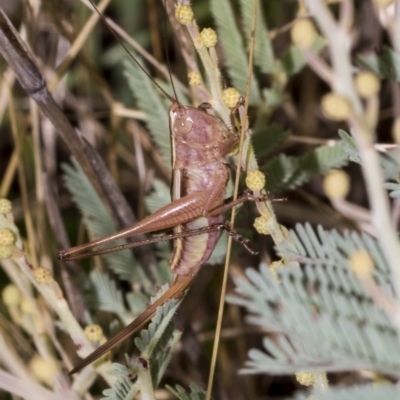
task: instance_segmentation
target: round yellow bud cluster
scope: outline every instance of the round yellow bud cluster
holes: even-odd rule
[[[296,379],[301,385],[306,386],[310,386],[314,384],[315,383],[314,374],[311,372],[302,371],[300,372],[295,373]]]
[[[34,309],[32,303],[28,299],[24,298],[21,300],[20,307],[21,311],[26,314],[32,314],[34,313]]]
[[[9,246],[0,245],[0,260],[3,259],[7,259],[11,257],[13,253],[12,252],[12,248],[13,247]]]
[[[197,86],[201,85],[202,81],[200,73],[196,71],[192,71],[188,73],[189,85],[193,86]]]
[[[326,117],[336,121],[341,121],[347,119],[350,115],[352,108],[350,103],[347,98],[338,94],[334,93],[329,93],[322,97],[321,106],[322,110]]]
[[[234,88],[228,88],[223,91],[222,95],[222,99],[224,103],[227,107],[232,108],[236,106],[239,101],[240,97],[240,93]]]
[[[274,83],[281,86],[285,86],[287,84],[288,80],[288,76],[286,72],[282,70],[277,70],[273,72],[273,79]]]
[[[250,190],[255,191],[260,191],[264,188],[266,180],[265,176],[264,172],[263,174],[260,170],[256,170],[252,171],[248,171],[245,181],[246,185]]]
[[[270,234],[270,231],[267,226],[268,219],[262,216],[256,218],[253,225],[257,232],[261,234],[267,235]]]
[[[375,96],[379,93],[380,87],[380,82],[377,76],[373,73],[369,71],[361,71],[355,78],[355,83],[356,89],[359,95],[364,98],[369,98]]]
[[[194,14],[192,8],[188,5],[177,5],[175,11],[175,16],[179,23],[183,24],[181,25],[186,25],[190,24],[193,20]]]
[[[51,271],[48,269],[43,267],[39,267],[34,270],[34,277],[37,282],[38,283],[42,284],[50,282],[52,279]]]
[[[104,337],[103,334],[102,328],[99,325],[95,324],[90,324],[85,327],[84,332],[85,335],[90,342],[98,342]]]
[[[347,173],[342,170],[331,170],[325,177],[323,182],[323,186],[325,194],[329,199],[342,199],[346,197],[350,189],[350,179]]]
[[[400,117],[396,117],[394,122],[393,125],[392,130],[392,134],[393,138],[396,143],[396,144],[400,144]]]
[[[218,39],[216,32],[211,28],[205,28],[201,31],[200,36],[201,40],[204,46],[208,48],[210,47],[214,47],[217,43]]]
[[[54,380],[57,375],[59,371],[59,367],[57,363],[54,359],[46,359],[36,354],[32,359],[29,364],[29,369],[32,373],[39,381],[44,383],[50,386],[53,384]]]
[[[1,229],[0,230],[0,244],[4,246],[11,246],[15,241],[15,236],[13,232],[9,229],[5,228]]]
[[[6,228],[2,228],[1,230],[0,228],[0,259],[7,259],[13,256],[13,248],[12,246],[16,239],[14,234],[11,230]]]
[[[372,273],[374,268],[374,264],[373,260],[370,255],[366,250],[356,250],[349,258],[349,265],[352,272],[359,278],[365,278],[370,277]]]
[[[317,33],[313,23],[310,19],[301,19],[296,21],[292,28],[290,33],[291,35],[291,39],[294,44],[304,48],[310,48],[313,44],[317,35]]]
[[[9,285],[5,286],[2,292],[2,297],[3,303],[7,306],[16,306],[20,304],[22,297],[22,295],[19,289],[16,285],[12,284],[7,284]]]
[[[2,214],[6,214],[10,212],[11,212],[12,207],[12,203],[8,200],[3,198],[1,199],[0,200],[0,213]]]

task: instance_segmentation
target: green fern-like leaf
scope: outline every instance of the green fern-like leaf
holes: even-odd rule
[[[289,240],[278,251],[288,264],[277,271],[280,283],[271,274],[266,265],[262,265],[259,272],[252,269],[246,270],[247,279],[241,278],[236,281],[237,296],[230,297],[229,301],[247,308],[250,314],[247,321],[278,333],[274,340],[268,337],[263,339],[263,349],[252,349],[249,353],[249,359],[243,372],[250,373],[289,374],[301,370],[323,371],[332,372],[367,368],[396,377],[400,377],[400,345],[397,338],[396,330],[389,319],[373,301],[349,268],[348,261],[349,255],[358,249],[366,249],[376,263],[373,278],[380,289],[389,299],[393,299],[393,293],[388,266],[376,240],[366,235],[360,235],[354,232],[341,234],[336,231],[327,232],[319,227],[316,232],[308,225],[298,225],[295,231],[291,231]]]
[[[74,201],[77,205],[84,217],[84,221],[90,233],[96,238],[108,235],[115,231],[115,225],[113,220],[80,166],[75,159],[72,159],[72,165],[64,163],[62,167],[64,174],[64,182],[71,194]]]
[[[267,105],[270,111],[281,106],[288,98],[287,94],[283,91],[281,86],[278,83],[277,85],[270,88],[266,89],[263,90],[263,97],[265,98],[265,102]]]
[[[140,337],[135,338],[135,345],[141,353],[142,357],[149,359],[152,353],[175,312],[182,300],[182,298],[175,300],[171,300],[157,308],[156,314],[153,318],[147,329],[141,331]],[[152,304],[157,299],[168,290],[168,285],[163,285],[159,293],[151,299]]]
[[[227,0],[211,0],[210,5],[212,14],[217,26],[219,40],[222,44],[227,66],[228,73],[232,81],[234,87],[243,95],[246,90],[246,84],[248,63],[246,55],[243,49],[243,43],[242,38],[236,25],[234,16],[231,5]],[[251,83],[250,98],[250,104],[257,104],[259,100],[260,96],[257,82],[253,76]]]
[[[382,169],[383,176],[385,180],[393,180],[399,183],[400,177],[400,164],[398,160],[397,150],[391,150],[393,151],[381,152],[378,153],[379,157],[379,162]],[[354,139],[348,134],[343,130],[339,130],[339,134],[342,139],[342,146],[343,150],[347,153],[351,161],[361,164],[361,159]],[[385,186],[386,189],[391,190],[395,192],[398,189],[390,183],[386,183]],[[394,193],[390,195],[395,198],[398,194]]]
[[[338,133],[342,140],[342,141],[341,145],[344,152],[348,155],[350,160],[359,164],[361,164],[361,159],[355,142],[354,139],[343,130],[340,129]]]
[[[151,193],[145,197],[145,202],[146,208],[152,213],[171,202],[171,189],[162,181],[158,179],[154,179],[153,184],[153,189]]]
[[[323,265],[336,269],[347,270],[349,257],[358,249],[367,250],[371,255],[377,268],[375,272],[376,277],[385,280],[389,284],[389,268],[378,244],[372,237],[364,233],[360,234],[356,232],[348,232],[340,233],[335,230],[328,232],[324,230],[320,225],[315,232],[310,224],[296,224],[296,230],[289,230],[289,240],[282,244],[277,251],[280,256],[306,265]],[[352,275],[350,281],[358,282]]]
[[[123,319],[128,313],[125,307],[122,292],[118,290],[115,282],[105,273],[93,269],[90,273],[89,277],[94,289],[94,292],[85,296],[86,301],[89,307],[117,314]]]
[[[100,400],[133,400],[138,392],[137,386],[133,383],[131,379],[129,378],[131,374],[131,370],[125,366],[117,363],[113,363],[113,369],[107,373],[111,375],[117,376],[119,378],[115,383],[112,388],[107,389],[103,391],[103,395],[106,395]]]
[[[389,151],[385,152],[379,152],[379,159],[380,165],[382,169],[385,180],[394,180],[398,181],[400,178],[400,166],[397,155],[397,151]],[[347,153],[351,161],[361,164],[361,159],[354,139],[348,134],[343,130],[339,130],[339,134],[343,141],[342,146],[343,150]]]
[[[265,170],[266,175],[268,176],[266,189],[272,192],[288,189],[292,190],[298,186],[302,185],[317,176],[325,174],[331,169],[336,168],[340,168],[348,164],[348,156],[343,152],[340,143],[333,146],[322,146],[298,158],[288,157],[284,155],[280,155],[272,161]]]
[[[106,400],[115,399],[122,399],[127,400],[132,398],[139,391],[143,384],[138,373],[138,364],[145,364],[149,366],[153,389],[157,387],[163,375],[174,350],[179,341],[181,336],[181,332],[175,330],[172,318],[181,302],[183,298],[183,295],[180,299],[170,300],[157,308],[156,314],[152,319],[147,328],[141,331],[139,337],[135,337],[135,344],[140,352],[140,356],[132,361],[126,354],[127,366],[115,363],[113,365],[113,370],[109,373],[124,379],[122,386],[118,383],[103,393],[108,396]],[[168,290],[168,285],[164,285],[154,298],[150,299],[153,303]],[[137,375],[137,379],[128,382],[125,378],[133,376]],[[140,359],[139,363],[136,361]]]
[[[268,178],[266,185],[266,190],[271,192],[275,192],[280,190],[285,187],[290,178],[294,173],[296,169],[297,165],[297,161],[294,157],[289,157],[283,154],[281,154],[272,160],[268,165],[264,172]]]
[[[156,142],[167,165],[171,165],[171,153],[169,132],[168,107],[160,98],[158,90],[151,81],[143,76],[143,71],[135,64],[129,61],[124,63],[125,69],[125,75],[134,97],[137,101],[140,109],[146,113],[147,118],[146,122],[155,142]],[[139,62],[143,65],[141,59],[137,57]]]
[[[127,377],[122,377],[121,380],[116,382],[113,387],[103,391],[104,398],[103,396],[102,400],[130,400],[134,398],[138,390],[132,391],[132,384]]]
[[[85,225],[89,232],[92,240],[107,236],[116,232],[116,227],[111,216],[99,197],[97,193],[79,165],[76,160],[72,159],[72,165],[67,164],[63,164],[62,168],[64,172],[64,180],[66,185],[83,216]],[[115,273],[122,279],[142,284],[147,287],[150,283],[143,270],[134,259],[131,251],[127,250],[122,252],[114,253],[103,256],[111,270]],[[114,242],[115,246],[126,242],[122,240]]]
[[[382,78],[387,79],[394,80],[398,82],[400,81],[400,58],[398,54],[391,48],[387,46],[384,46],[380,54],[373,53],[366,55],[358,55],[357,59],[362,65],[370,70]]]
[[[166,386],[169,391],[170,391],[181,400],[205,400],[206,398],[206,391],[205,391],[197,385],[193,383],[190,386],[190,393],[187,393],[185,389],[179,385],[178,385],[174,388],[168,385]]]
[[[283,143],[287,139],[290,134],[290,132],[286,130],[286,132],[280,125],[274,124],[269,124],[269,113],[260,113],[255,123],[251,140],[254,150],[255,148],[256,155],[259,159],[268,155]]]
[[[379,153],[380,164],[384,172],[384,180],[391,180],[400,181],[400,165],[398,159],[397,150],[393,151],[390,151],[382,153]]]
[[[319,400],[375,400],[379,399],[390,400],[396,400],[400,398],[400,390],[393,385],[386,383],[377,385],[367,384],[354,385],[349,387],[330,388],[326,390],[317,390],[313,391],[313,395]],[[305,400],[310,399],[309,393],[298,393],[294,400]]]
[[[272,73],[274,70],[274,55],[271,41],[269,37],[265,21],[263,18],[262,13],[261,3],[258,2],[256,22],[254,57],[254,62],[260,69],[264,73]],[[240,0],[241,12],[246,34],[248,44],[251,32],[251,28],[253,8],[253,3],[246,0]]]
[[[154,387],[157,387],[165,371],[166,367],[181,336],[181,332],[176,331],[171,320],[184,296],[176,300],[170,300],[161,306],[157,308],[156,314],[153,318],[147,329],[142,330],[139,337],[135,337],[135,345],[141,353],[139,356],[149,361],[151,374]],[[167,291],[169,285],[164,285],[154,298],[150,299],[152,303]]]

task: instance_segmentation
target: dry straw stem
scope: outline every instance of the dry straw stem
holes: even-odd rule
[[[397,236],[391,220],[389,203],[383,187],[383,181],[377,153],[374,148],[374,142],[375,132],[370,128],[360,99],[354,85],[350,55],[351,43],[350,23],[353,19],[352,1],[344,0],[341,4],[341,20],[336,23],[326,4],[321,0],[304,0],[311,14],[328,41],[332,64],[333,81],[329,82],[333,91],[346,97],[350,102],[353,110],[348,122],[352,130],[361,157],[364,176],[371,208],[372,221],[376,230],[377,236],[386,256],[392,272],[394,287],[398,297],[400,293],[400,270],[397,265],[400,258],[400,248]],[[396,323],[399,330],[400,325]]]
[[[75,58],[85,43],[92,31],[94,27],[100,18],[99,14],[95,11],[93,11],[91,16],[74,41],[71,46],[62,63],[58,67],[56,71],[55,75],[48,85],[49,91],[52,92],[57,86],[60,81],[67,71],[71,63]],[[97,6],[98,9],[102,14],[111,0],[102,0]],[[85,4],[89,6],[90,2],[84,1]]]

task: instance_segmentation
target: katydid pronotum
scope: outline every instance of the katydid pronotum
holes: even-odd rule
[[[174,278],[169,290],[164,294],[129,325],[79,363],[70,373],[71,375],[102,356],[140,328],[153,317],[158,307],[170,299],[177,298],[189,287],[200,268],[207,261],[215,247],[222,229],[226,229],[232,237],[240,242],[249,250],[245,241],[223,221],[222,213],[238,203],[254,198],[248,194],[230,203],[225,204],[226,188],[229,177],[229,173],[225,158],[238,142],[239,136],[235,131],[209,112],[211,105],[205,102],[197,108],[180,104],[177,99],[170,96],[154,82],[172,102],[169,111],[169,126],[172,148],[172,202],[130,227],[110,236],[66,250],[60,251],[58,256],[59,260],[68,261],[138,246],[137,242],[111,248],[97,248],[117,240],[137,235],[169,229],[173,229],[174,234],[165,236],[161,240],[173,240],[173,253],[169,262]],[[161,239],[156,237],[138,244],[147,244]],[[132,57],[142,70],[141,65]]]

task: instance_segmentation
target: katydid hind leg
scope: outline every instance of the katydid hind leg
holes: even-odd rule
[[[190,285],[194,277],[181,276],[177,276],[168,290],[157,300],[152,304],[141,314],[137,318],[104,344],[98,348],[74,367],[68,374],[72,375],[101,357],[111,350],[128,337],[132,335],[142,327],[155,315],[157,308],[165,303],[169,300],[179,298]]]
[[[190,194],[174,201],[168,204],[136,224],[119,232],[97,240],[59,252],[58,259],[65,261],[82,258],[80,256],[86,257],[92,255],[96,255],[94,248],[111,243],[117,240],[137,235],[169,229],[202,216],[207,202],[211,195],[210,191],[203,191]]]
[[[156,243],[194,236],[200,235],[211,232],[219,230],[227,230],[225,224],[220,223],[213,225],[209,225],[202,228],[180,231],[180,232],[158,236],[136,242],[119,245],[114,247],[91,251],[83,252],[76,254],[69,255],[67,260],[63,259],[66,261],[71,261],[79,259],[112,253],[129,249],[137,247],[144,246]]]

